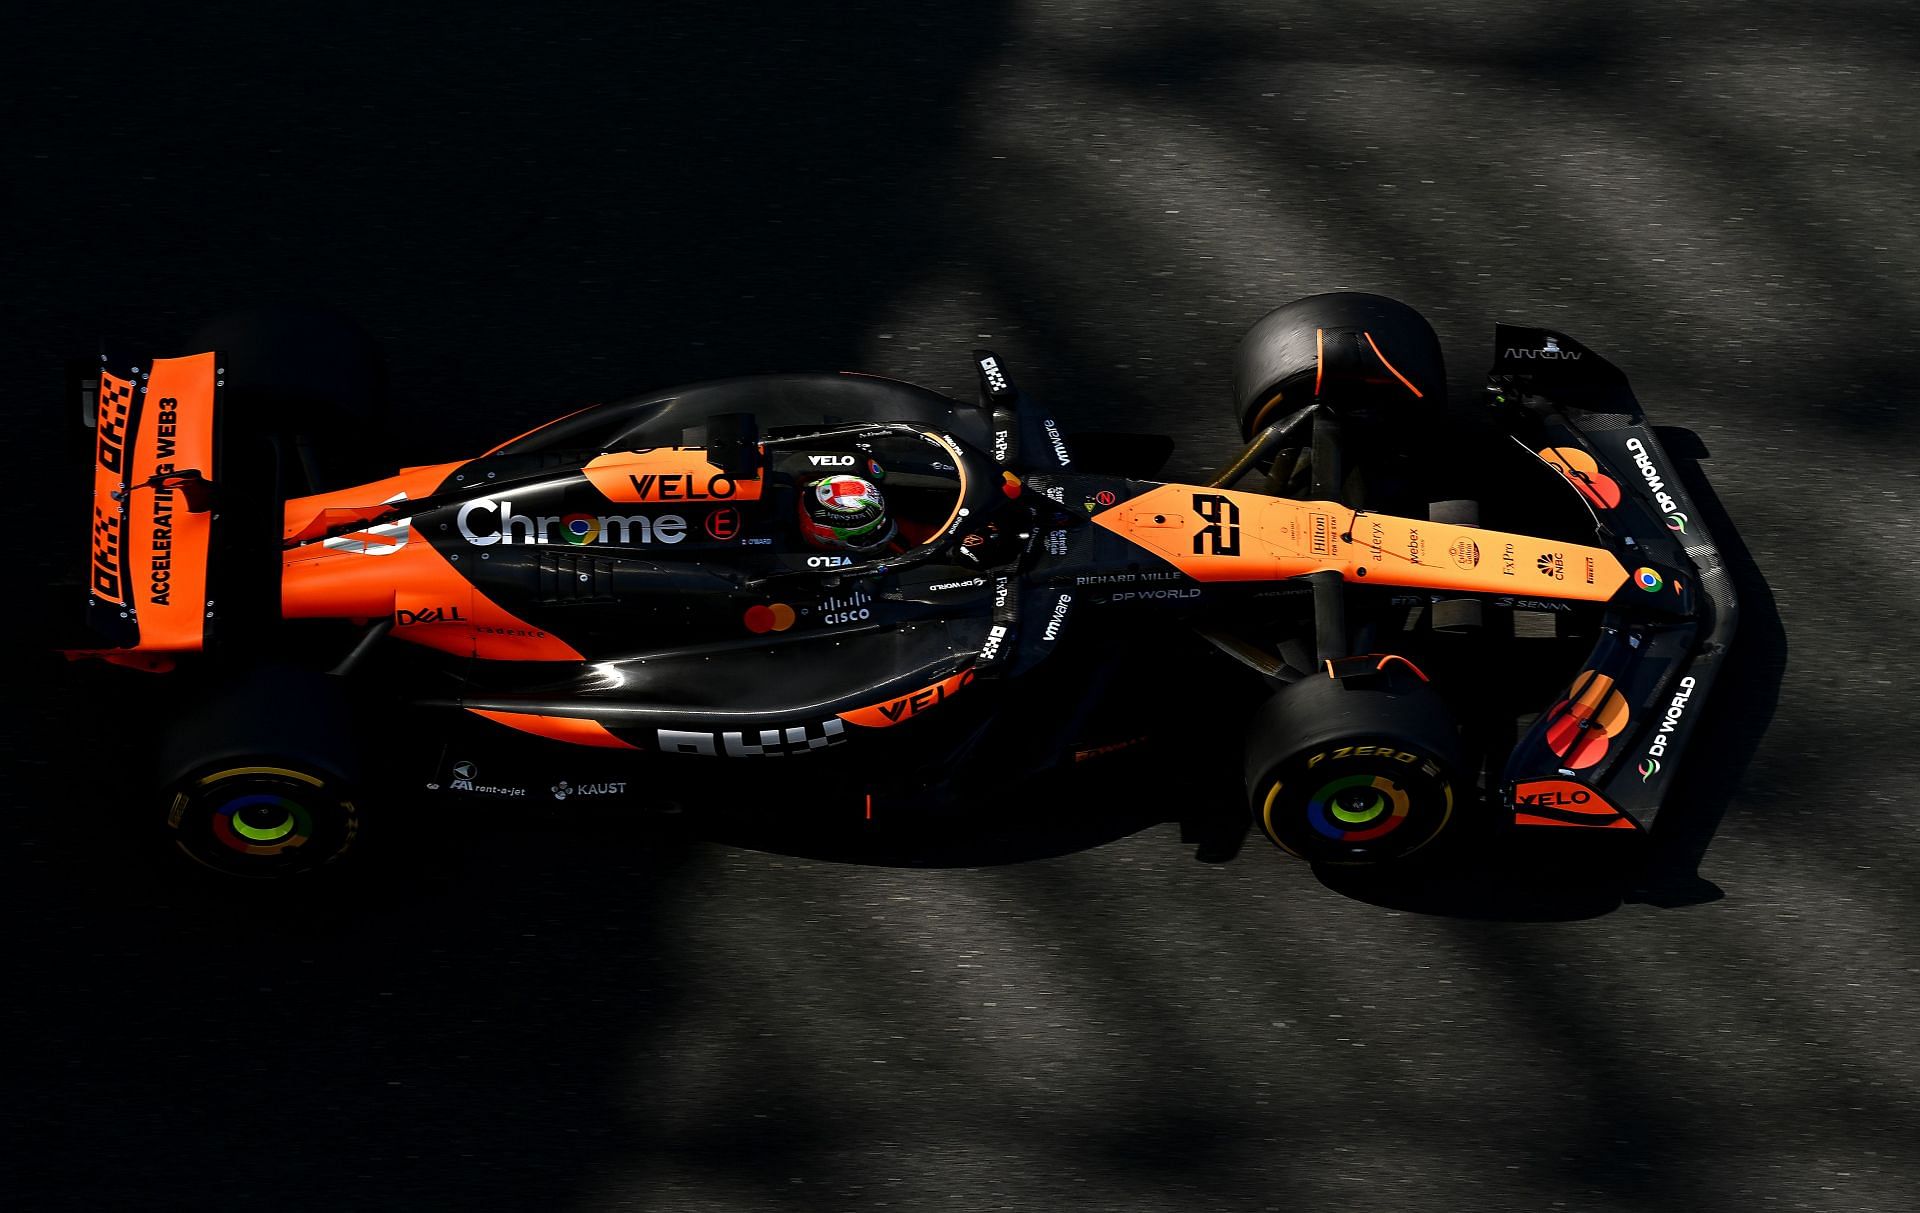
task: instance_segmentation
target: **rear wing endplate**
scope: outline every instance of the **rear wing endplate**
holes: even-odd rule
[[[216,427],[224,386],[215,352],[178,358],[118,361],[103,354],[92,427],[95,431],[87,623],[109,648],[167,652],[202,650],[214,610],[206,589],[215,515],[210,508],[217,439]]]

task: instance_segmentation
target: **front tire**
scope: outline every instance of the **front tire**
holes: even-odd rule
[[[1457,823],[1470,802],[1473,786],[1450,713],[1435,693],[1397,664],[1371,676],[1340,681],[1316,674],[1282,688],[1255,717],[1247,744],[1246,785],[1255,822],[1274,844],[1309,863],[1338,865],[1383,865],[1403,861],[1428,846]]]

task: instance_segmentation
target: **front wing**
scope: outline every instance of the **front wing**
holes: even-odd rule
[[[1651,611],[1617,599],[1603,614],[1600,640],[1564,693],[1538,717],[1509,758],[1497,793],[1519,826],[1632,829],[1649,825],[1671,787],[1673,776],[1734,637],[1738,612],[1733,580],[1697,506],[1675,474],[1675,465],[1648,425],[1621,372],[1568,336],[1549,330],[1499,326],[1491,388],[1515,439],[1567,479],[1593,513],[1599,535],[1629,569],[1630,584]]]

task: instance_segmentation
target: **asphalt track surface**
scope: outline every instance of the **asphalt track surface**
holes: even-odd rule
[[[447,458],[594,399],[746,370],[862,368],[970,392],[969,347],[990,344],[1076,428],[1160,429],[1181,439],[1171,474],[1197,475],[1229,453],[1226,356],[1241,329],[1271,305],[1322,289],[1375,289],[1420,306],[1447,346],[1456,395],[1473,392],[1496,318],[1563,328],[1624,366],[1654,420],[1691,431],[1739,550],[1745,628],[1682,787],[1688,825],[1657,843],[1655,888],[1622,901],[1625,863],[1516,853],[1452,885],[1396,893],[1334,888],[1259,843],[1223,863],[1199,863],[1174,820],[1209,784],[1145,779],[1137,796],[1056,804],[963,838],[861,828],[626,824],[576,817],[447,820],[421,866],[337,892],[244,901],[144,859],[120,826],[106,715],[21,654],[12,699],[42,719],[6,732],[3,1192],[8,1206],[364,1208],[1911,1209],[1920,1190],[1920,966],[1914,941],[1916,465],[1912,347],[1920,335],[1919,18],[1905,3],[1160,3],[454,6],[438,12],[336,4],[264,28],[244,9],[10,11],[0,28],[6,213],[0,310],[13,603],[76,555],[41,545],[62,358],[104,333],[162,348],[210,312],[271,299],[325,300],[358,316],[383,343],[408,417],[458,428],[419,454]]]

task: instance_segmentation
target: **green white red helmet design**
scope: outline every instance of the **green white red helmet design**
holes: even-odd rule
[[[884,545],[894,537],[896,528],[880,489],[871,481],[859,476],[842,474],[825,477],[808,483],[800,493],[800,523],[803,536],[816,547],[831,550],[865,551]]]

